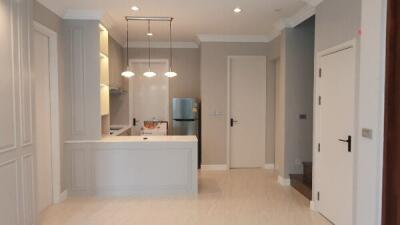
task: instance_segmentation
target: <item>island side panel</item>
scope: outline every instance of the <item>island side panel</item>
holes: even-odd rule
[[[197,142],[95,142],[91,143],[68,143],[65,147],[65,164],[67,168],[66,178],[70,195],[121,196],[162,196],[185,195],[196,195],[198,191],[197,162]]]

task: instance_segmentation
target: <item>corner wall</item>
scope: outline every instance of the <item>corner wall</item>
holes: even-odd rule
[[[283,170],[279,171],[282,177],[288,178],[290,174],[302,174],[302,162],[312,162],[313,126],[313,107],[314,65],[314,37],[315,21],[313,17],[294,28],[288,28],[283,31],[282,60],[281,60],[283,68],[282,74],[284,77],[285,102],[284,136],[284,163]],[[305,115],[307,118],[300,118]]]

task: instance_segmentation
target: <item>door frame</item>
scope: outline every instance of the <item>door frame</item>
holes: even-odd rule
[[[49,79],[50,83],[50,96],[51,134],[51,154],[52,177],[53,204],[62,202],[66,197],[66,192],[61,193],[61,165],[60,158],[61,154],[60,117],[60,105],[59,98],[60,100],[59,87],[58,58],[58,34],[54,31],[43,25],[38,22],[34,21],[33,25],[34,27],[34,31],[39,32],[49,37],[49,59],[50,75]]]
[[[266,76],[268,76],[268,67],[267,69],[268,60],[267,56],[259,55],[229,55],[227,58],[227,107],[226,111],[227,113],[225,119],[226,117],[226,124],[227,128],[226,135],[227,133],[226,144],[226,169],[229,170],[231,169],[231,138],[230,120],[231,118],[231,65],[231,60],[235,58],[257,57],[264,58],[265,58],[267,63],[266,62],[265,68],[266,66]],[[264,152],[264,166],[266,162],[266,149]],[[216,117],[217,116],[221,116],[221,113],[215,112]],[[267,85],[266,83],[266,87],[267,89]]]
[[[129,92],[128,90],[129,96],[129,118],[128,125],[130,126],[132,125],[133,117],[133,108],[132,99],[133,95],[132,88],[133,90],[132,84],[132,80],[134,79],[129,79]],[[166,73],[169,69],[169,65],[170,65],[169,59],[155,58],[157,59],[152,59],[151,58],[150,63],[165,63],[166,71]],[[129,59],[129,66],[131,66],[136,63],[148,63],[149,60],[147,59],[142,58],[138,59]],[[170,124],[170,108],[171,108],[170,104],[170,100],[169,91],[170,91],[169,84],[169,79],[167,79],[168,87],[168,100],[167,98],[168,104],[168,112],[167,110],[168,116],[168,121]],[[142,74],[136,74],[136,76],[142,76]],[[163,74],[160,75],[163,76]]]
[[[343,43],[319,52],[317,53],[316,58],[316,63],[314,79],[314,113],[313,130],[314,128],[313,137],[313,181],[312,198],[310,206],[313,210],[319,211],[318,201],[317,194],[319,189],[318,186],[318,181],[317,172],[319,169],[318,156],[318,145],[320,138],[320,131],[319,127],[320,121],[320,111],[318,105],[320,88],[319,90],[320,83],[319,80],[319,70],[321,63],[321,58],[325,56],[329,55],[345,50],[352,48],[354,49],[355,67],[355,80],[356,78],[354,93],[355,91],[355,104],[354,118],[355,118],[353,126],[354,128],[354,148],[353,155],[354,153],[353,162],[353,219],[353,224],[355,220],[356,205],[357,171],[357,163],[358,139],[358,117],[359,111],[358,107],[359,103],[359,66],[359,44],[357,39],[353,39]]]

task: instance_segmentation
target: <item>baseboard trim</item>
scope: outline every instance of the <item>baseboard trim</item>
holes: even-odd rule
[[[264,167],[264,169],[271,170],[275,169],[275,164],[265,164]]]
[[[60,197],[56,203],[60,203],[64,201],[68,198],[68,191],[66,190],[64,191],[61,193],[60,192]]]
[[[214,165],[203,165],[201,166],[201,170],[206,171],[224,171],[228,170],[228,166],[225,164],[216,164]]]
[[[316,211],[315,202],[314,201],[310,201],[310,210],[315,211]]]
[[[278,183],[283,186],[290,186],[290,178],[283,178],[282,176],[278,176]]]

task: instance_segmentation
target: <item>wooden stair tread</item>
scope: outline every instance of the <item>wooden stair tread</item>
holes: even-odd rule
[[[303,195],[310,200],[312,199],[312,182],[305,178],[303,174],[290,174],[290,176],[291,186]]]

